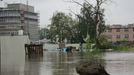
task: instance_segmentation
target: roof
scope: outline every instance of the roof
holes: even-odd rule
[[[130,24],[126,25],[107,25],[107,28],[113,28],[111,29],[116,28],[114,29],[119,28],[134,28],[134,24]]]

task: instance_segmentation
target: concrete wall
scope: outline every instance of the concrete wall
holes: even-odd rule
[[[23,70],[24,72],[25,58],[25,51],[24,44],[29,43],[28,37],[26,36],[0,36],[0,42],[1,58],[1,71],[2,75],[24,75],[23,72],[24,74]]]

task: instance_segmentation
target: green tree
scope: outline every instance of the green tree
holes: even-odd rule
[[[62,42],[63,42],[65,38],[70,39],[72,35],[71,28],[73,23],[73,19],[72,19],[71,15],[66,15],[65,13],[61,12],[56,12],[53,16],[51,20],[51,24],[49,25],[50,27],[50,32],[51,38],[52,40],[56,40],[56,38],[60,39],[57,41]]]
[[[106,2],[104,1],[108,1],[106,0],[96,0],[96,4],[94,5],[90,3],[86,0],[84,0],[84,2],[85,3],[81,4],[79,2],[72,0],[73,2],[78,4],[78,5],[82,6],[80,14],[77,15],[77,16],[79,19],[79,23],[80,33],[83,39],[87,37],[87,35],[89,35],[89,39],[92,40],[89,42],[92,42],[96,44],[97,48],[99,48],[100,44],[99,39],[101,35],[102,31],[103,33],[105,29],[104,12],[104,9],[102,8],[102,4]]]
[[[41,28],[40,31],[39,29],[40,39],[44,39],[45,38],[49,39],[49,29],[47,28]]]

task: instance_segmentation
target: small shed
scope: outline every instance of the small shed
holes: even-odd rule
[[[30,56],[34,56],[38,55],[39,56],[43,56],[43,44],[25,44],[25,51],[26,55]]]

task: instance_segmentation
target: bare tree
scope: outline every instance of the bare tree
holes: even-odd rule
[[[99,47],[99,43],[100,45],[99,40],[101,34],[104,30],[105,29],[101,27],[105,24],[104,23],[103,17],[104,13],[103,15],[104,9],[102,9],[102,5],[106,3],[108,1],[112,1],[110,0],[95,0],[96,3],[95,6],[88,1],[89,0],[84,0],[84,4],[85,2],[89,7],[85,6],[83,6],[85,5],[75,0],[71,0],[72,3],[75,3],[79,5],[85,10],[88,15],[92,15],[91,14],[93,15],[88,17],[90,18],[86,18],[86,19],[82,17],[79,15],[75,14],[77,17],[83,19],[84,21],[91,22],[95,22],[91,24],[94,24],[95,29],[94,33],[95,31],[95,35],[94,39],[97,47]],[[89,8],[90,6],[91,10],[89,10]],[[91,20],[86,20],[88,19],[93,19]],[[92,11],[93,10],[92,14],[90,11]],[[91,34],[90,37],[92,36]]]

